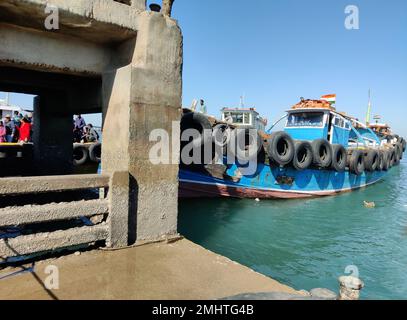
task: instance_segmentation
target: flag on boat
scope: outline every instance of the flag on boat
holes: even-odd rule
[[[329,102],[332,106],[333,105],[336,103],[336,94],[328,94],[330,95],[325,95],[320,98],[324,101],[325,101]]]

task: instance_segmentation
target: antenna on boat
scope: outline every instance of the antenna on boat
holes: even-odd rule
[[[241,97],[240,95],[240,107],[243,108],[244,106],[244,101],[245,97],[244,93]]]
[[[369,97],[368,106],[366,117],[366,124],[369,125],[371,116],[371,106],[372,108],[371,101],[371,91],[369,88],[368,97]]]

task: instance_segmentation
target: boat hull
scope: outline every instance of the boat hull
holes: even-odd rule
[[[302,171],[298,171],[291,168],[285,168],[271,167],[267,165],[260,165],[256,174],[248,176],[241,176],[239,167],[234,166],[230,167],[226,172],[224,180],[201,172],[195,172],[183,169],[180,170],[179,179],[180,184],[179,191],[180,198],[213,197],[255,198],[266,199],[290,199],[331,196],[365,187],[373,184],[379,181],[385,176],[386,172],[366,172],[359,176],[353,174],[347,171],[341,173],[330,170],[309,169]]]

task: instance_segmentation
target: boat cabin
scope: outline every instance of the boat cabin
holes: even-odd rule
[[[237,127],[252,129],[257,129],[257,130],[265,132],[265,128],[267,124],[267,120],[261,117],[255,108],[224,108],[221,110],[222,114],[222,121],[226,122],[233,125]]]
[[[14,116],[14,112],[17,111],[22,114],[24,114],[32,111],[25,110],[17,106],[12,106],[8,104],[3,100],[0,100],[0,120],[4,119],[7,115],[10,115],[12,117]]]
[[[288,133],[293,139],[300,140],[305,140],[312,141],[318,139],[326,139],[332,144],[340,144],[346,147],[348,146],[348,142],[352,126],[350,121],[339,113],[330,108],[305,108],[303,109],[293,109],[289,110],[287,120],[284,131]]]
[[[370,124],[369,127],[371,129],[378,135],[381,137],[384,137],[392,134],[391,130],[389,125],[385,124],[377,123],[373,124]]]

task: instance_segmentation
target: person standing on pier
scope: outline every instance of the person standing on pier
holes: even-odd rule
[[[97,132],[94,128],[92,124],[88,124],[87,129],[85,133],[85,137],[84,138],[86,142],[97,142],[99,140],[99,136]]]
[[[13,119],[14,123],[16,126],[20,126],[21,125],[21,121],[23,117],[21,113],[18,111],[14,111],[14,115]]]
[[[17,129],[19,129],[19,142],[27,143],[30,142],[31,138],[31,123],[30,123],[28,118],[27,117],[23,117],[21,121],[21,126]]]
[[[74,121],[74,127],[73,131],[74,135],[74,142],[80,142],[84,133],[84,129],[86,125],[86,123],[85,121],[79,113]]]
[[[6,142],[10,143],[14,142],[14,138],[16,135],[16,127],[13,120],[11,120],[11,116],[10,115],[6,115],[5,119],[6,137]]]
[[[5,143],[6,141],[6,129],[3,122],[4,121],[0,121],[0,143]]]

